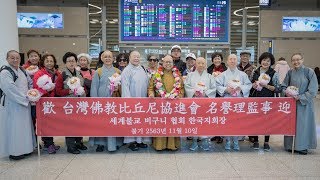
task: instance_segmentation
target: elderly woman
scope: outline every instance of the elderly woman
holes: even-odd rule
[[[116,66],[119,70],[123,71],[124,68],[128,65],[129,61],[129,57],[127,53],[120,53],[116,58]]]
[[[106,50],[106,51],[102,53],[101,58],[101,59],[104,63],[104,64],[101,68],[97,69],[97,73],[93,76],[93,78],[91,86],[91,97],[121,97],[120,90],[122,88],[118,87],[118,86],[111,90],[110,81],[109,77],[110,77],[116,74],[120,75],[121,71],[113,66],[113,55],[111,51]],[[106,145],[108,151],[116,151],[117,149],[117,141],[116,137],[90,137],[89,142],[92,145],[97,145],[96,152],[100,152],[104,151]]]
[[[277,87],[278,89],[279,85],[279,80],[278,73],[273,69],[270,67],[275,63],[275,59],[274,57],[271,53],[267,52],[264,53],[263,52],[259,58],[259,62],[260,66],[253,72],[252,81],[253,85],[252,92],[250,96],[251,97],[274,97],[274,93]],[[265,136],[264,142],[264,146],[263,147],[265,151],[270,151],[269,140],[269,136]],[[259,145],[258,136],[250,136],[252,137],[254,142],[253,147],[255,150],[259,150]],[[265,76],[263,75],[268,75],[266,76],[270,78],[268,83],[262,83],[259,81],[259,77]]]
[[[169,97],[173,99],[176,98],[180,98],[184,97],[184,92],[183,83],[181,75],[179,71],[180,70],[173,66],[173,59],[170,55],[166,55],[163,59],[163,67],[160,67],[158,70],[151,79],[149,83],[148,93],[149,97],[156,97],[167,98]],[[172,150],[177,150],[180,146],[180,138],[178,137],[154,137],[153,140],[153,146],[156,150],[160,151],[165,149]],[[162,84],[160,87],[156,85],[161,83]]]
[[[195,71],[188,74],[185,83],[185,90],[187,97],[191,98],[194,97],[198,98],[197,97],[201,98],[205,97],[214,98],[216,95],[216,86],[214,77],[208,73],[206,71],[207,66],[206,61],[203,57],[198,57],[196,60],[196,69]],[[208,137],[204,136],[205,137],[201,137],[201,148],[203,148],[203,150],[208,151],[209,149]],[[197,138],[193,138],[193,142],[190,148],[190,150],[194,151],[199,147],[198,145]]]
[[[52,88],[48,90],[45,90],[38,86],[37,83],[38,79],[44,75],[45,75],[49,76],[52,80],[53,83],[56,83],[57,77],[61,74],[55,68],[55,67],[57,63],[55,56],[52,54],[46,54],[41,58],[40,63],[40,65],[41,69],[34,75],[33,80],[33,87],[39,91],[42,95],[42,97],[56,97],[55,88]],[[55,145],[53,139],[53,137],[42,137],[42,141],[44,142],[44,147],[50,155],[51,154],[57,153],[55,152],[60,149],[60,146]]]
[[[217,52],[216,52],[211,55],[212,65],[211,65],[207,68],[207,72],[210,74],[213,74],[214,76],[215,77],[221,73],[227,70],[227,66],[226,68],[225,63],[221,62],[223,61],[223,57],[221,53]]]
[[[86,97],[90,97],[90,92],[92,79],[95,72],[95,71],[90,69],[90,65],[92,61],[92,59],[90,55],[85,53],[82,53],[77,56],[78,60],[78,63],[80,67],[80,71],[82,76],[83,76],[84,80],[84,85],[87,91]]]
[[[246,73],[243,72],[237,69],[237,57],[235,54],[231,54],[230,56],[229,54],[227,61],[228,69],[221,74],[216,78],[217,91],[221,97],[248,97],[252,86],[252,84],[249,79]],[[230,151],[231,147],[231,137],[233,140],[233,149],[239,151],[240,149],[238,142],[238,136],[227,136],[226,139],[225,149]]]
[[[158,64],[159,60],[157,56],[154,54],[149,54],[147,57],[148,64],[148,68],[146,70],[148,74],[148,77],[151,78],[153,74],[155,74],[158,68]]]
[[[314,109],[314,104],[313,99],[316,95],[318,90],[318,85],[317,78],[315,72],[311,69],[303,65],[304,59],[301,53],[295,53],[291,58],[291,62],[293,66],[293,69],[289,70],[282,84],[282,88],[286,89],[291,86],[298,88],[298,95],[292,95],[286,92],[286,96],[290,96],[295,98],[296,102],[297,112],[296,127],[295,146],[295,151],[300,154],[305,155],[308,153],[308,149],[316,149],[317,145],[316,127]],[[285,149],[291,152],[292,146],[293,137],[289,136],[284,136],[284,145]]]
[[[222,53],[216,52],[211,55],[212,65],[211,65],[207,68],[207,72],[215,77],[216,77],[223,72],[227,70],[227,66],[226,68],[225,63],[221,62],[223,61],[223,57]],[[223,138],[219,136],[216,136],[212,138],[211,137],[211,141],[216,141],[218,144],[223,143]],[[216,97],[220,97],[220,96],[217,92]]]
[[[56,83],[56,94],[61,97],[77,97],[72,90],[68,87],[67,83],[70,78],[75,77],[79,78],[82,86],[84,85],[84,80],[80,72],[75,69],[77,62],[77,56],[76,54],[71,52],[67,52],[63,57],[63,62],[66,66],[66,68],[58,77]],[[74,154],[78,154],[82,153],[78,150],[85,150],[88,148],[83,144],[82,139],[82,137],[65,137],[66,141],[67,149],[68,152]],[[87,95],[84,93],[81,95],[83,97]]]
[[[40,69],[39,65],[40,57],[40,53],[37,51],[32,49],[28,51],[27,54],[28,59],[23,66],[24,70],[25,68],[32,79],[33,77],[33,75],[37,72],[31,71],[33,70],[29,71],[27,70],[32,67],[29,66],[39,67],[37,68]],[[29,73],[29,72],[33,72],[34,73]]]
[[[37,51],[32,49],[28,51],[27,54],[28,59],[23,66],[23,67],[29,75],[32,80],[34,76],[40,69],[39,65],[40,57],[40,53]],[[35,128],[36,126],[35,127],[36,118],[36,107],[35,105],[31,105],[31,115],[34,125]]]

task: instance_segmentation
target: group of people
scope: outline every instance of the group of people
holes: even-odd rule
[[[235,54],[230,54],[224,64],[222,53],[215,53],[211,55],[212,65],[208,67],[206,59],[202,57],[197,57],[191,52],[186,57],[186,64],[181,58],[181,47],[175,44],[171,49],[171,54],[167,54],[161,60],[156,54],[150,54],[147,58],[150,67],[145,68],[140,63],[140,52],[133,51],[128,54],[119,54],[116,59],[118,63],[114,64],[113,54],[110,50],[103,51],[100,55],[102,63],[98,64],[96,70],[90,70],[91,57],[84,53],[77,55],[71,52],[67,52],[62,59],[66,69],[61,71],[56,69],[57,61],[53,54],[46,54],[41,57],[37,51],[31,50],[27,53],[28,61],[24,66],[20,68],[20,54],[14,50],[9,51],[6,58],[9,65],[1,68],[0,77],[0,86],[2,91],[0,111],[0,139],[3,143],[0,147],[0,156],[7,156],[11,159],[18,160],[24,158],[32,153],[36,144],[34,129],[36,120],[35,105],[28,98],[27,91],[32,88],[38,89],[43,97],[133,97],[186,98],[260,97],[289,96],[283,93],[288,86],[296,86],[299,90],[298,95],[293,96],[297,102],[297,120],[295,150],[300,154],[307,154],[309,149],[315,149],[317,145],[313,100],[318,90],[317,78],[313,70],[303,65],[303,56],[299,53],[291,55],[292,70],[284,59],[280,59],[274,68],[271,67],[276,63],[273,54],[266,52],[261,54],[258,61],[260,66],[255,68],[249,61],[251,55],[248,51],[240,53],[240,64]],[[142,148],[147,148],[149,143],[156,151],[169,150],[174,151],[180,148],[180,137],[155,137],[151,138],[141,137],[89,137],[89,144],[96,147],[96,152],[109,151],[115,151],[124,144],[128,144],[129,149],[136,151]],[[239,141],[242,137],[235,136],[219,137],[192,137],[190,150],[194,151],[200,147],[204,150],[210,150],[209,141],[214,140],[221,144],[225,138],[225,150],[240,150]],[[78,154],[87,149],[81,137],[66,137],[67,152],[74,154]],[[42,137],[43,147],[50,155],[59,150],[60,146],[55,145],[53,137]],[[67,84],[68,80],[73,77],[79,78],[84,89],[82,94],[75,94]],[[37,85],[38,79],[44,75],[49,76],[56,86],[45,90]],[[115,74],[121,74],[121,85],[110,87],[110,77]],[[286,136],[284,140],[285,149],[291,151],[293,137]],[[267,74],[270,78],[269,84],[259,84],[258,80],[261,74]],[[250,140],[253,144],[253,149],[259,149],[259,143],[258,136],[250,136]],[[269,136],[265,136],[263,149],[270,152]],[[230,86],[231,81],[237,82],[238,86]],[[199,92],[198,86],[207,87]]]

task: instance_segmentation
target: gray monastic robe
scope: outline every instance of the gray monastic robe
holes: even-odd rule
[[[147,97],[147,88],[148,90],[149,79],[147,74],[143,68],[139,65],[140,66],[135,66],[130,63],[129,64],[123,71],[121,75],[121,81],[122,85],[121,87],[122,93],[122,97]],[[130,143],[135,141],[138,143],[149,141],[150,141],[150,138],[132,137],[125,137],[124,139],[124,143]]]
[[[243,72],[237,69],[231,70],[229,67],[227,70],[223,72],[218,76],[216,77],[216,81],[217,91],[221,97],[232,97],[232,96],[224,91],[227,89],[227,85],[229,81],[234,80],[239,80],[241,83],[240,87],[241,89],[241,95],[240,93],[239,97],[248,97],[250,92],[251,87],[252,89],[252,84],[249,79],[246,73]]]
[[[214,98],[216,95],[216,85],[215,78],[205,70],[205,72],[204,70],[200,76],[200,73],[196,70],[193,72],[188,73],[184,86],[186,95],[188,98],[192,98],[194,96],[196,85],[200,82],[204,83],[207,90],[205,91],[205,95],[210,98]],[[201,136],[201,138],[209,138],[206,136]]]
[[[312,69],[303,66],[297,69],[293,69],[288,72],[282,84],[284,90],[289,86],[294,86],[299,88],[299,100],[296,102],[297,110],[295,145],[295,150],[299,151],[309,149],[316,149],[317,145],[316,127],[314,109],[314,104],[313,99],[316,95],[318,90],[318,83],[316,75]],[[293,138],[290,136],[284,136],[284,146],[286,150],[292,149],[292,142]]]
[[[14,83],[12,76],[10,72],[6,70],[1,71],[0,76],[0,86],[5,94],[5,102],[3,107],[4,96],[1,98],[0,111],[0,143],[1,141],[0,150],[0,157],[8,156],[10,155],[17,156],[33,152],[36,145],[33,124],[31,116],[31,107],[28,99],[27,98],[27,92],[32,86],[32,81],[30,77],[25,75],[20,69],[17,70],[10,66],[14,71],[18,77]]]
[[[90,97],[111,97],[110,88],[110,81],[109,77],[110,77],[117,72],[116,71],[114,67],[108,68],[104,65],[100,68],[102,68],[102,73],[100,78],[97,70],[93,77],[91,86]],[[89,143],[91,146],[94,145],[102,145],[107,146],[109,152],[110,151],[114,151],[117,149],[116,146],[120,146],[122,143],[117,143],[117,139],[121,139],[122,138],[110,137],[90,137],[89,139]]]
[[[217,91],[221,97],[232,97],[231,95],[224,91],[227,89],[228,83],[232,80],[236,80],[240,81],[240,83],[241,93],[237,96],[240,97],[248,97],[250,93],[250,89],[252,88],[252,84],[248,77],[248,75],[242,71],[241,71],[236,68],[232,70],[229,67],[227,70],[223,72],[218,76],[216,78]],[[238,141],[239,137],[237,136],[233,136],[233,141]],[[229,136],[227,136],[225,140],[230,141],[231,137]]]
[[[214,98],[216,95],[216,83],[214,77],[210,74],[205,71],[200,75],[198,71],[196,69],[196,71],[189,73],[185,82],[185,91],[188,98],[192,98],[195,92],[195,89],[198,83],[201,82],[205,84],[205,87],[207,87],[207,89],[205,92],[206,96],[212,98]]]

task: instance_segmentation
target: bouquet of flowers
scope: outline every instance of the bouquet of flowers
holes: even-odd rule
[[[29,67],[25,69],[28,74],[32,76],[33,75],[39,70],[38,66],[32,65],[29,66]]]
[[[290,97],[293,97],[299,95],[299,88],[298,88],[294,86],[289,86],[285,91],[286,95]]]
[[[121,75],[117,73],[114,73],[110,78],[109,76],[110,84],[110,94],[112,94],[117,86],[121,85]]]
[[[199,84],[198,82],[195,88],[195,95],[198,97],[204,97],[205,96],[205,92],[207,89],[207,88],[203,82],[199,82]]]
[[[229,81],[227,85],[227,87],[229,87],[233,89],[235,89],[241,86],[241,84],[239,80],[234,79],[234,80]],[[235,97],[239,95],[240,93],[240,91],[238,90],[236,91],[235,91],[230,95],[234,97]]]
[[[220,75],[222,73],[220,71],[216,71],[211,74],[215,77],[216,77]]]
[[[52,80],[49,76],[45,74],[46,75],[43,75],[39,78],[38,79],[36,83],[38,86],[39,87],[44,90],[49,90],[55,87],[55,85],[52,81]]]
[[[67,82],[68,87],[73,91],[73,94],[78,96],[79,94],[79,96],[84,94],[85,93],[84,89],[85,88],[81,86],[80,79],[77,77],[74,77],[70,78]]]
[[[258,80],[260,85],[267,85],[270,81],[271,80],[270,76],[264,73],[263,73],[259,76]]]
[[[27,98],[32,102],[37,102],[41,97],[41,93],[36,89],[31,89],[27,91]]]

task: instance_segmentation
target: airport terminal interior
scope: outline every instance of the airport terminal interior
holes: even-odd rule
[[[259,68],[259,56],[265,52],[272,53],[276,61],[280,58],[284,58],[292,69],[291,57],[295,53],[302,53],[305,67],[313,69],[320,66],[319,50],[320,44],[320,0],[182,0],[166,0],[160,1],[148,0],[33,0],[1,0],[0,15],[1,27],[0,42],[0,66],[6,64],[6,52],[13,49],[20,53],[21,66],[28,61],[28,50],[33,49],[43,55],[49,53],[55,55],[57,62],[56,66],[61,72],[65,67],[63,57],[66,52],[72,52],[76,54],[86,53],[93,59],[89,67],[95,71],[99,60],[99,52],[106,50],[111,51],[115,64],[117,54],[138,51],[141,55],[140,64],[148,68],[148,55],[152,54],[161,59],[172,52],[173,46],[181,51],[181,60],[185,62],[192,52],[197,57],[203,57],[209,66],[213,63],[211,54],[218,53],[222,55],[225,64],[229,55],[234,53],[239,64],[242,51],[250,54],[249,63]],[[225,150],[226,138],[222,138],[222,143],[210,139],[215,136],[213,131],[209,139],[209,148],[205,150],[201,148],[190,150],[193,142],[191,134],[180,137],[180,149],[173,150],[156,151],[150,141],[147,148],[141,148],[137,151],[132,151],[128,144],[121,144],[116,151],[96,152],[96,146],[89,145],[89,137],[85,136],[82,143],[89,148],[78,154],[68,153],[64,136],[54,136],[54,142],[61,147],[55,154],[48,154],[39,138],[42,149],[35,147],[32,154],[21,160],[13,160],[6,157],[0,158],[0,180],[28,179],[32,180],[95,179],[119,180],[166,179],[196,179],[280,179],[320,179],[320,90],[313,99],[316,126],[317,148],[308,150],[307,156],[297,152],[288,152],[284,147],[284,134],[270,135],[270,149],[266,151],[263,146],[264,134],[259,135],[260,147],[255,148],[247,135],[239,140],[240,150]]]

